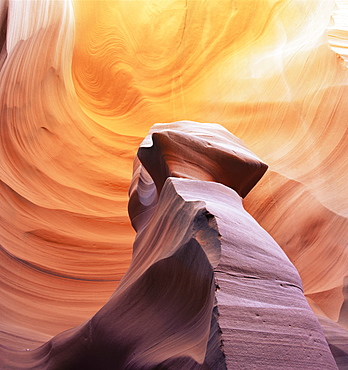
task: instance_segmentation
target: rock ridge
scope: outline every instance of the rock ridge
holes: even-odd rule
[[[77,327],[61,333],[34,351],[16,352],[4,347],[0,349],[3,366],[10,368],[43,369],[231,369],[311,369],[316,368],[337,369],[336,365],[317,319],[311,310],[303,294],[301,280],[296,269],[276,242],[243,208],[242,198],[262,176],[267,166],[245,147],[243,143],[219,125],[214,125],[216,134],[204,124],[183,121],[170,124],[155,125],[139,149],[134,166],[134,176],[130,188],[129,214],[137,233],[134,243],[132,263],[119,285],[106,304],[89,320]]]

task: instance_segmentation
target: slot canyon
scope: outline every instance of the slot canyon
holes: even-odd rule
[[[0,369],[348,369],[348,11],[347,0],[0,0]]]

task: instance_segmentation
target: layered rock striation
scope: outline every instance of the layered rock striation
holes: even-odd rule
[[[242,140],[271,167],[243,201],[244,207],[276,241],[296,267],[302,280],[305,296],[318,317],[337,363],[343,368],[348,362],[345,278],[348,274],[348,197],[347,193],[348,171],[347,151],[348,71],[343,61],[347,57],[346,0],[294,0],[230,1],[162,0],[156,1],[0,0],[0,338],[0,344],[14,350],[35,349],[62,331],[83,324],[102,307],[116,288],[130,264],[134,231],[127,213],[128,189],[131,178],[133,159],[139,145],[154,122],[169,122],[185,119],[202,122],[218,122]],[[130,204],[133,226],[140,230],[155,210],[159,195],[154,180],[138,163],[134,165],[139,177],[134,174]],[[168,163],[163,175],[176,174],[177,169]],[[228,177],[214,174],[216,182]],[[154,144],[162,146],[163,136]],[[143,202],[136,206],[138,196]]]
[[[108,302],[89,320],[83,324],[58,335],[36,350],[21,352],[1,348],[2,365],[9,368],[90,369],[202,369],[206,368],[217,369],[253,368],[262,369],[290,369],[337,368],[320,326],[304,297],[301,280],[296,269],[276,242],[243,208],[242,199],[263,175],[267,168],[241,141],[219,125],[209,125],[190,122],[177,122],[172,124],[155,125],[140,146],[135,163],[133,181],[130,188],[129,213],[137,233],[133,248],[133,257],[129,269]]]

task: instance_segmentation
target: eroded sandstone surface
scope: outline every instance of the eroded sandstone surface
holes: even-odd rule
[[[133,180],[130,192],[129,213],[137,232],[133,248],[133,257],[129,268],[116,290],[105,305],[89,320],[83,324],[58,335],[36,350],[20,352],[2,348],[3,366],[16,368],[85,369],[147,369],[160,368],[181,369],[286,368],[292,369],[337,368],[321,327],[305,298],[299,274],[286,255],[273,239],[243,208],[242,199],[260,179],[268,167],[222,126],[183,121],[164,125],[155,125],[140,146],[135,162]]]
[[[244,199],[243,206],[274,239],[298,270],[306,298],[321,324],[337,363],[343,368],[347,362],[346,278],[348,274],[347,131],[348,101],[346,0],[270,0],[198,1],[194,0],[118,1],[43,0],[37,1],[1,0],[0,8],[0,345],[20,351],[33,350],[64,330],[80,325],[97,313],[115,291],[131,262],[134,233],[146,223],[158,202],[157,179],[142,170],[138,160],[134,165],[139,175],[132,178],[133,159],[141,142],[154,123],[186,120],[187,129],[181,128],[180,147],[191,157],[184,138],[194,122],[217,122],[244,141],[251,150],[269,166],[268,171]],[[200,161],[207,164],[208,172],[203,180],[214,180],[231,187],[233,175],[224,169],[225,153],[219,148],[213,156],[219,163],[211,168],[203,150],[197,165],[187,164],[196,175],[202,174]],[[162,169],[163,174],[181,176],[181,170],[176,161],[180,153],[176,153]],[[155,138],[156,150],[167,150],[170,135]],[[253,180],[249,179],[240,187],[246,192],[253,186]],[[127,212],[129,184],[132,180],[129,207],[132,218],[130,223]],[[138,196],[134,189],[141,186],[145,193]],[[148,201],[136,206],[139,197]],[[238,164],[231,156],[230,164]],[[211,138],[213,147],[219,144]]]

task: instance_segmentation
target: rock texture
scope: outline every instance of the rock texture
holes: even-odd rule
[[[278,245],[243,208],[241,196],[247,194],[268,168],[236,138],[221,126],[194,123],[178,122],[173,124],[155,126],[139,148],[131,191],[130,213],[137,230],[130,267],[115,292],[104,306],[89,320],[81,326],[58,335],[37,350],[17,353],[2,349],[3,366],[11,368],[90,369],[199,368],[224,369],[228,368],[289,369],[337,368],[319,323],[304,297],[300,278],[295,268]],[[141,172],[148,186],[144,189]],[[154,189],[157,193],[157,199],[152,196]]]
[[[328,29],[329,42],[331,47],[342,59],[345,65],[348,66],[348,4],[347,0],[336,0],[336,8],[332,15],[333,20],[332,24]]]
[[[330,323],[323,327],[332,348],[339,343],[346,343],[344,280],[348,274],[347,221],[348,205],[347,184],[348,180],[347,155],[348,78],[346,64],[345,0],[264,0],[202,1],[160,0],[156,1],[0,0],[0,344],[18,350],[34,349],[62,331],[84,323],[102,307],[117,287],[130,264],[134,231],[127,215],[128,190],[131,179],[133,159],[140,143],[154,123],[185,120],[189,130],[192,121],[219,123],[243,140],[249,148],[271,167],[245,199],[244,206],[285,252],[300,273],[305,296],[321,322]],[[153,179],[135,162],[138,175],[133,178],[130,204],[133,225],[139,230],[149,217],[159,197]],[[143,190],[142,199],[148,201],[139,205],[134,190],[139,184]],[[345,349],[340,345],[340,357],[344,359]],[[178,171],[169,166],[165,171]]]

